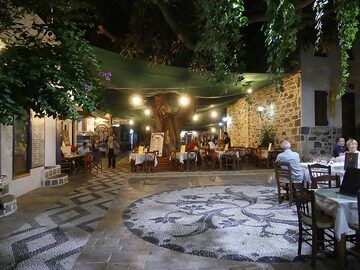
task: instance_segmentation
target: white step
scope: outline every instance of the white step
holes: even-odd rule
[[[50,187],[62,185],[68,182],[68,175],[63,173],[60,173],[53,175],[42,180],[42,186],[45,187]]]
[[[15,196],[10,194],[5,194],[7,195],[0,196],[0,199],[4,206],[5,210],[0,210],[0,218],[2,218],[12,214],[17,211],[17,200]]]

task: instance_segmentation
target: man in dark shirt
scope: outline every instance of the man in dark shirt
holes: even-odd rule
[[[224,137],[223,142],[225,146],[227,143],[229,149],[231,146],[231,140],[228,136],[228,133],[226,132],[224,132]]]
[[[346,152],[345,145],[345,139],[341,137],[340,137],[336,139],[337,146],[333,149],[333,155],[334,157],[338,157],[341,153],[345,153]]]

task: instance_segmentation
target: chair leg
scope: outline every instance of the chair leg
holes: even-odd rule
[[[281,198],[281,189],[279,185],[278,188],[278,202],[280,205],[282,201]]]
[[[298,246],[298,255],[301,255],[302,247],[302,242],[303,238],[302,235],[303,231],[302,229],[302,225],[299,221],[299,231]]]
[[[312,245],[311,262],[311,267],[315,267],[316,263],[317,246],[317,232],[316,230],[312,230]]]

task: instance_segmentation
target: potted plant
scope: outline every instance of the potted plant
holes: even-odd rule
[[[267,148],[269,145],[269,143],[272,143],[272,145],[275,145],[276,138],[276,134],[275,130],[273,126],[264,124],[261,129],[261,132],[260,143],[259,147],[263,148]]]

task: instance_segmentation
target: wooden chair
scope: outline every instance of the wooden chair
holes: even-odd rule
[[[227,169],[228,169],[230,165],[234,171],[237,167],[237,159],[238,161],[236,150],[231,150],[233,149],[225,151],[225,152],[222,157],[222,161],[225,161],[224,168]]]
[[[315,268],[317,252],[321,249],[324,250],[330,246],[335,250],[337,242],[334,233],[334,222],[332,217],[322,213],[317,210],[314,192],[313,190],[309,190],[302,185],[293,183],[292,186],[294,193],[298,217],[299,234],[298,249],[298,255],[301,255],[302,244],[306,243],[311,246],[312,250],[311,257],[311,266]]]
[[[147,152],[146,151],[144,160],[143,165],[143,167],[145,172],[151,172],[152,169],[154,173],[156,169],[156,159],[158,155],[159,152],[157,151],[153,151],[151,152]]]
[[[358,219],[358,224],[349,224],[349,227],[356,232],[354,233],[356,234],[348,235],[346,236],[346,240],[349,242],[353,243],[355,245],[355,249],[354,250],[350,250],[349,253],[355,256],[359,259],[360,259],[360,190],[357,194],[357,201]]]
[[[187,153],[185,162],[186,164],[186,170],[190,171],[190,168],[192,164],[196,171],[197,169],[197,151],[188,151],[185,153]]]
[[[327,175],[331,175],[331,166],[321,165],[323,164],[319,164],[315,163],[317,164],[310,164],[308,165],[308,169],[310,177],[311,182],[315,181],[314,178],[321,176]],[[319,186],[323,187],[325,186],[321,185]],[[316,186],[315,184],[314,186]]]
[[[282,199],[287,199],[289,200],[289,204],[291,205],[293,201],[293,195],[292,184],[293,182],[291,168],[289,163],[283,162],[275,162],[274,167],[276,183],[277,183],[278,195],[278,200],[279,204],[284,200]]]
[[[60,163],[61,169],[62,174],[63,173],[72,174],[73,172],[73,161],[70,159],[64,157],[64,159],[63,157]]]
[[[340,186],[340,179],[339,175],[320,175],[320,176],[312,178],[311,183],[311,188],[314,189],[325,187],[330,188],[339,188]]]
[[[102,163],[101,152],[99,151],[94,151],[96,152],[92,152],[93,157],[92,160],[90,172],[91,172],[92,169],[95,169],[97,174],[98,173],[100,169],[101,173],[103,170]]]
[[[268,168],[269,166],[268,151],[266,149],[258,148],[256,150],[256,165],[261,168]]]

